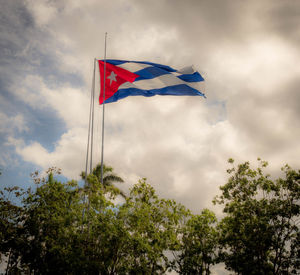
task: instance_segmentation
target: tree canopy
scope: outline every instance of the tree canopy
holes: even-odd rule
[[[163,274],[173,270],[180,274],[210,274],[212,267],[218,263],[224,263],[227,269],[237,274],[300,274],[300,233],[299,229],[300,201],[300,171],[293,170],[288,165],[282,168],[283,176],[275,180],[264,172],[267,162],[261,161],[258,168],[252,169],[248,161],[235,166],[233,160],[229,160],[232,166],[228,171],[229,178],[226,184],[220,187],[221,192],[213,202],[223,208],[224,216],[218,220],[215,214],[209,209],[203,209],[200,214],[194,214],[182,205],[173,200],[160,198],[153,187],[147,183],[147,179],[141,179],[131,188],[127,194],[115,186],[115,182],[124,182],[108,165],[104,167],[103,186],[100,181],[101,166],[97,165],[91,174],[87,175],[87,183],[83,188],[74,180],[62,182],[55,176],[61,171],[56,168],[50,168],[44,178],[36,171],[32,176],[36,187],[23,190],[18,187],[5,188],[0,191],[0,261],[6,265],[6,274]],[[124,199],[121,204],[116,204],[114,198],[121,195]]]
[[[300,235],[299,227],[300,217],[300,171],[293,170],[287,165],[281,169],[285,177],[272,180],[270,175],[264,173],[264,169],[267,167],[268,163],[261,160],[260,165],[257,169],[251,169],[249,161],[227,170],[230,175],[228,183],[221,187],[222,194],[215,199],[215,202],[224,205],[224,210],[225,216],[219,225],[220,235],[220,243],[223,247],[222,259],[225,263],[228,269],[234,271],[238,274],[299,274],[300,246],[299,247]],[[229,160],[232,165],[234,160]]]

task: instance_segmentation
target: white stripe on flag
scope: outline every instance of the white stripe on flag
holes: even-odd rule
[[[145,68],[150,67],[154,67],[151,65],[147,64],[135,63],[131,62],[128,62],[124,63],[116,66],[119,67],[120,67],[134,73]]]
[[[171,86],[183,84],[187,85],[193,88],[198,90],[202,85],[198,86],[201,82],[201,85],[204,81],[198,82],[186,82],[171,74],[166,74],[152,79],[148,79],[132,82],[134,83],[127,82],[123,84],[118,88],[121,89],[130,88],[132,87],[144,90],[160,89],[165,87],[167,86]]]

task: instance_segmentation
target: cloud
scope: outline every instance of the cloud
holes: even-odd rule
[[[17,161],[11,150],[11,146],[13,148],[20,145],[23,145],[22,141],[15,137],[23,134],[28,132],[29,128],[27,122],[22,114],[17,114],[13,116],[9,116],[2,112],[0,112],[0,139],[1,145],[0,147],[1,151],[0,160],[0,164],[1,168],[17,164]]]
[[[0,133],[7,135],[11,135],[15,133],[16,132],[25,132],[29,130],[29,129],[23,115],[22,114],[18,114],[12,117],[8,117],[5,113],[0,112],[0,122],[1,120],[0,129]]]
[[[87,94],[80,89],[73,88],[68,85],[62,86],[56,85],[56,87],[50,87],[44,82],[43,78],[37,75],[27,75],[22,82],[22,86],[19,86],[19,83],[14,83],[14,86],[10,88],[12,90],[16,97],[34,109],[42,109],[49,108],[54,109],[67,125],[68,129],[70,127],[87,125],[88,109],[89,100]]]
[[[17,153],[22,156],[25,161],[33,163],[41,167],[45,170],[50,167],[58,167],[63,169],[64,175],[70,178],[79,179],[79,175],[82,170],[84,170],[85,165],[84,164],[85,148],[83,140],[83,137],[85,137],[85,129],[77,128],[73,128],[73,129],[64,134],[56,145],[55,150],[52,152],[47,151],[42,145],[37,142],[27,145],[22,144],[16,147]]]
[[[300,15],[300,3],[295,1],[291,2],[281,2],[283,1],[271,1],[273,2],[267,1],[268,5],[264,5],[264,6],[260,11],[261,15],[264,19],[265,28],[270,32],[276,33],[278,36],[282,37],[296,49],[299,47],[300,39],[299,32],[299,28],[300,24],[298,19]]]
[[[85,165],[89,98],[94,58],[103,58],[104,48],[104,33],[108,32],[107,54],[108,58],[142,60],[168,64],[177,68],[193,64],[206,79],[206,92],[208,99],[181,97],[128,98],[106,106],[104,161],[111,165],[126,180],[126,189],[140,177],[147,177],[161,195],[177,199],[198,213],[203,207],[210,207],[212,198],[218,193],[218,187],[226,182],[226,160],[232,156],[238,162],[248,160],[254,161],[259,156],[273,163],[271,173],[287,162],[295,166],[299,165],[298,157],[300,150],[298,143],[299,131],[299,44],[298,3],[284,3],[280,1],[254,1],[248,2],[214,1],[208,2],[167,0],[150,2],[142,0],[124,1],[89,1],[41,1],[37,4],[32,1],[12,1],[5,6],[6,16],[5,30],[1,41],[7,41],[1,56],[7,67],[1,67],[2,81],[12,97],[27,108],[22,114],[24,125],[16,119],[14,129],[32,130],[28,113],[33,114],[51,110],[66,126],[54,139],[53,147],[36,136],[26,139],[18,136],[10,140],[23,160],[39,165],[45,169],[52,165],[59,166],[67,176],[76,178]],[[95,114],[95,135],[94,164],[100,160],[101,134],[101,109],[97,104]],[[49,124],[50,131],[55,132],[59,125],[49,123],[50,119],[41,120],[36,114],[34,118],[42,124]],[[13,65],[14,57],[18,65],[17,71]],[[97,78],[96,92],[100,86]]]
[[[1,151],[0,165],[13,167],[10,182],[14,182],[17,173],[23,176],[20,185],[24,184],[24,174],[30,174],[37,165],[43,169],[53,166],[61,167],[65,176],[77,179],[85,166],[89,103],[94,58],[104,58],[104,33],[108,31],[107,58],[145,60],[166,64],[178,68],[193,64],[205,78],[207,100],[196,97],[155,97],[151,98],[133,97],[106,106],[104,161],[127,181],[120,187],[126,190],[141,177],[147,177],[161,197],[174,198],[198,214],[205,207],[212,209],[221,217],[221,208],[212,206],[211,201],[219,192],[219,186],[226,183],[227,158],[233,157],[237,163],[249,160],[255,165],[257,156],[267,160],[272,164],[268,170],[272,175],[279,176],[279,169],[286,162],[299,169],[300,104],[299,83],[300,42],[299,3],[295,1],[264,0],[250,1],[230,1],[166,0],[156,1],[134,0],[99,1],[93,0],[55,1],[9,0],[1,5],[0,44],[0,147]],[[95,116],[93,165],[100,161],[102,109],[96,103]],[[216,273],[222,274],[224,267],[216,267]],[[97,75],[95,91],[99,92],[99,80]]]
[[[252,93],[259,94],[275,94],[281,86],[292,80],[295,76],[299,76],[300,72],[299,68],[292,65],[299,62],[299,56],[295,49],[283,40],[276,37],[261,37],[259,36],[257,41],[256,39],[252,42],[245,45],[229,45],[218,50],[214,54],[212,62],[214,66],[219,70],[225,74],[222,78],[228,79],[234,85],[240,84],[239,90],[243,87],[250,89]]]
[[[57,14],[57,10],[53,3],[52,3],[48,1],[43,1],[43,0],[38,2],[30,0],[27,0],[26,3],[29,7],[36,24],[40,26],[43,26],[49,23],[53,20],[54,20]]]

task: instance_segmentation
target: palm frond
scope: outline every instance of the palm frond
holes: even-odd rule
[[[114,183],[120,183],[124,182],[124,180],[113,172],[113,168],[110,166],[106,166],[104,163],[103,168],[103,187],[107,193],[113,193],[116,195],[120,195],[125,198],[126,198],[126,196],[124,192],[114,185]],[[97,164],[92,173],[97,179],[98,183],[101,184],[101,164]],[[85,173],[83,170],[80,175],[82,179],[85,179]]]

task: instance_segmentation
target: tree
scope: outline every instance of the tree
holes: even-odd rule
[[[261,161],[259,167],[255,170],[250,168],[249,161],[227,170],[231,176],[226,184],[221,187],[222,195],[215,198],[215,203],[224,204],[224,210],[225,216],[220,225],[221,237],[221,243],[224,249],[223,258],[227,269],[235,271],[238,274],[299,274],[300,268],[299,262],[300,248],[299,244],[300,190],[300,171],[293,170],[288,166],[283,167],[284,178],[279,178],[273,181],[270,176],[264,173],[264,169],[267,165],[267,162]],[[228,162],[233,163],[232,158]]]
[[[18,187],[7,187],[0,191],[0,261],[2,257],[7,260],[7,269],[15,271],[17,268],[17,264],[16,266],[18,256],[15,255],[18,250],[19,234],[19,221],[23,214],[23,208],[15,204],[14,199],[18,199],[23,194],[23,190]]]
[[[189,213],[184,206],[172,200],[161,199],[157,196],[153,187],[146,183],[146,179],[142,179],[132,188],[129,196],[125,204],[120,207],[118,217],[120,220],[124,220],[126,230],[129,234],[127,242],[126,252],[123,256],[126,264],[126,272],[132,274],[164,274],[171,265],[167,253],[179,247],[179,234]]]
[[[114,173],[113,168],[104,164],[103,167],[103,182],[104,192],[109,194],[113,197],[120,195],[124,198],[126,197],[124,193],[124,192],[114,185],[114,183],[123,183],[124,181],[121,177]],[[101,164],[97,164],[97,166],[93,169],[92,174],[96,177],[92,183],[97,185],[101,184]],[[82,179],[85,179],[85,172],[82,172],[81,175]]]
[[[7,274],[129,274],[156,274],[166,272],[170,265],[167,253],[178,246],[181,229],[188,211],[181,205],[171,200],[160,199],[155,193],[154,189],[143,179],[131,189],[130,194],[124,203],[116,206],[107,195],[107,189],[99,183],[97,175],[93,174],[88,175],[89,186],[81,189],[75,181],[61,182],[55,178],[56,169],[50,169],[46,177],[42,179],[36,171],[33,175],[36,188],[21,192],[16,187],[0,193],[1,226],[0,239],[0,255],[6,255],[9,259],[7,267]],[[89,209],[82,215],[85,208],[84,197],[89,193]],[[22,204],[16,205],[13,201],[12,196],[22,198]]]
[[[102,274],[162,274],[166,272],[170,265],[169,260],[166,254],[175,247],[178,240],[178,233],[184,219],[188,212],[182,205],[178,204],[171,200],[160,199],[156,194],[154,189],[142,178],[131,190],[124,204],[117,206],[112,205],[97,210],[93,205],[91,207],[96,210],[97,214],[91,225],[91,243],[98,245],[91,251],[90,258],[95,265],[96,269]]]
[[[211,211],[205,208],[200,215],[192,215],[185,225],[183,229],[180,247],[179,248],[179,252],[174,253],[175,259],[173,262],[174,269],[180,274],[210,274],[210,266],[216,263],[217,259],[218,235],[216,228],[216,224],[217,220],[215,214]]]
[[[19,253],[20,263],[28,266],[28,269],[35,274],[49,274],[53,273],[66,274],[73,270],[74,263],[78,262],[77,258],[80,254],[76,255],[82,248],[78,234],[82,221],[82,212],[83,208],[82,199],[76,181],[70,181],[66,183],[61,183],[54,178],[55,169],[49,169],[47,178],[40,181],[39,177],[35,177],[38,186],[34,192],[29,189],[24,197],[23,204],[24,214],[21,218],[20,229],[20,236],[23,238],[19,244]]]

